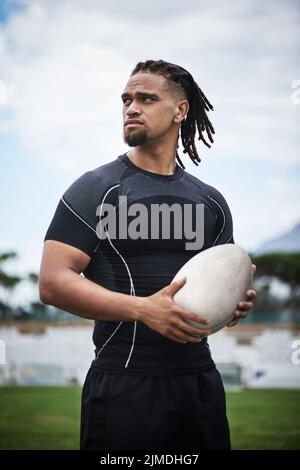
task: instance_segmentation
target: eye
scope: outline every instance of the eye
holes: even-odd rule
[[[125,106],[129,106],[130,104],[130,100],[129,99],[125,99],[124,98],[123,103]]]
[[[147,100],[152,101],[154,100],[150,97],[143,97],[143,101],[146,101],[147,103]]]

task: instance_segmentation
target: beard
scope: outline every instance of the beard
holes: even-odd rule
[[[147,142],[148,138],[147,132],[144,130],[134,130],[126,134],[124,132],[123,138],[125,143],[126,143],[131,147],[133,147],[145,144]]]

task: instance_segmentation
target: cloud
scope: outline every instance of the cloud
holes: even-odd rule
[[[47,164],[58,166],[67,171],[71,166],[84,167],[84,158],[92,166],[107,162],[122,149],[121,108],[120,94],[135,63],[146,58],[165,58],[188,67],[199,80],[199,84],[214,98],[215,114],[211,117],[216,121],[218,129],[218,152],[222,155],[231,154],[233,158],[245,158],[245,153],[255,159],[277,161],[284,165],[297,162],[296,145],[299,141],[296,125],[300,107],[291,105],[291,83],[296,78],[297,59],[291,60],[296,51],[296,42],[299,38],[298,13],[293,2],[282,6],[275,2],[264,2],[263,8],[259,2],[218,2],[210,6],[205,2],[190,1],[184,9],[181,2],[150,2],[148,9],[138,1],[127,2],[121,9],[118,1],[107,2],[75,0],[53,1],[36,1],[22,0],[23,9],[13,13],[0,31],[0,68],[8,88],[8,102],[1,120],[0,129],[15,131],[21,138],[26,148]]]
[[[255,249],[264,242],[277,237],[291,230],[298,221],[299,224],[299,206],[300,194],[299,177],[293,180],[278,176],[274,177],[271,176],[264,178],[263,182],[254,180],[251,187],[244,186],[244,197],[248,195],[246,204],[244,198],[235,198],[232,202],[231,206],[234,214],[234,223],[235,231],[237,235],[236,242],[240,241],[247,246]]]
[[[180,0],[143,2],[133,0],[122,3],[118,0],[105,1],[91,0],[21,0],[10,4],[17,5],[0,25],[0,81],[5,84],[5,103],[0,105],[0,134],[10,133],[23,144],[25,154],[33,155],[37,164],[50,169],[60,175],[79,174],[109,161],[126,150],[122,137],[121,94],[132,69],[139,60],[164,59],[181,65],[190,71],[214,107],[209,116],[216,130],[215,139],[212,149],[199,145],[199,152],[203,161],[198,169],[187,164],[192,173],[223,191],[229,202],[234,216],[236,239],[250,248],[291,227],[300,218],[297,203],[299,199],[298,178],[291,177],[299,168],[299,122],[300,106],[292,102],[292,83],[300,77],[300,63],[298,51],[300,14],[298,1],[245,0],[241,2],[217,1],[212,3],[194,0],[184,3]],[[26,264],[34,250],[28,246]],[[25,158],[20,151],[20,159]]]

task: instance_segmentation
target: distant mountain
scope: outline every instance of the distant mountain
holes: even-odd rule
[[[280,252],[284,251],[289,252],[300,252],[300,223],[298,223],[292,230],[272,240],[266,242],[259,246],[255,251],[256,253],[269,252]]]

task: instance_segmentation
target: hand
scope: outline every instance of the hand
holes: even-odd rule
[[[155,293],[147,297],[143,297],[139,298],[141,302],[139,311],[140,311],[139,317],[142,322],[155,331],[178,343],[199,342],[202,338],[212,334],[210,330],[193,327],[186,322],[186,318],[192,320],[203,326],[209,324],[208,320],[179,306],[173,299],[173,295],[186,283],[186,277],[174,282],[173,282]]]
[[[246,293],[247,298],[246,301],[240,301],[237,306],[237,308],[234,312],[234,319],[226,325],[230,327],[237,325],[240,319],[244,318],[248,315],[248,311],[253,307],[253,302],[252,302],[256,297],[256,291],[254,290],[248,290]],[[256,265],[252,264],[252,268],[253,274],[255,273],[256,269]]]

